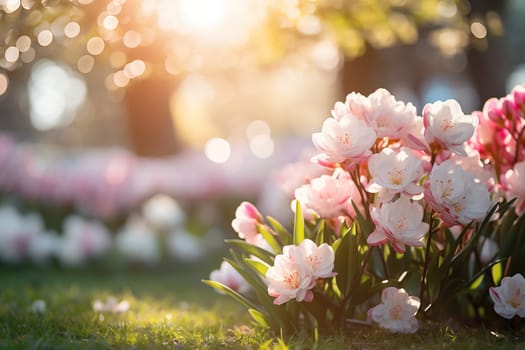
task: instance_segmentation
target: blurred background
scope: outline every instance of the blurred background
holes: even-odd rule
[[[80,265],[102,257],[112,262],[115,255],[131,263],[156,264],[166,256],[185,261],[197,261],[220,246],[223,238],[233,236],[230,223],[241,200],[254,201],[263,213],[285,222],[291,219],[291,189],[319,169],[309,169],[308,158],[312,155],[311,134],[319,130],[334,103],[353,91],[366,95],[383,86],[400,100],[413,103],[420,110],[425,103],[455,97],[466,113],[481,109],[487,98],[504,96],[517,84],[525,84],[525,1],[519,0],[95,0],[0,0],[0,223],[0,261],[18,263],[30,260],[42,264]],[[288,163],[303,166],[300,179]]]

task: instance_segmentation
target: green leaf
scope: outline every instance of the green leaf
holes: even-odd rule
[[[356,219],[358,223],[360,228],[364,235],[364,237],[368,237],[374,229],[374,225],[368,220],[363,216],[359,209],[352,200],[352,205],[354,210],[356,214]]]
[[[293,238],[291,233],[274,218],[270,216],[267,216],[266,219],[277,234],[280,240],[283,245],[287,245],[291,243],[292,239]]]
[[[300,203],[297,199],[296,202],[295,220],[294,224],[293,243],[298,246],[304,239],[305,235],[304,220]]]
[[[317,232],[315,238],[315,242],[318,246],[325,242],[325,220],[323,219],[322,221],[321,219],[317,228]]]
[[[262,236],[268,243],[272,249],[276,254],[279,254],[282,250],[281,246],[272,233],[268,230],[267,226],[259,224],[257,224],[258,231]]]
[[[267,316],[266,316],[261,312],[255,309],[251,308],[249,308],[248,311],[253,320],[255,321],[256,325],[258,325],[265,328],[269,327],[269,323],[267,320]]]
[[[492,278],[495,285],[498,285],[500,282],[503,276],[502,277],[503,271],[503,265],[501,261],[492,266],[491,271]]]
[[[269,268],[269,266],[259,260],[249,258],[245,258],[245,262],[254,269],[262,276],[266,276],[266,273]]]
[[[249,255],[253,255],[259,258],[268,264],[273,265],[273,261],[275,256],[271,252],[248,243],[242,240],[232,239],[234,240],[225,240],[226,243],[236,247],[245,253]]]
[[[237,301],[243,305],[248,308],[255,308],[256,306],[250,301],[239,293],[228,287],[219,282],[210,280],[202,280],[203,283],[208,285],[230,296]]]

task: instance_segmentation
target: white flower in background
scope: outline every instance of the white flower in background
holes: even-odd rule
[[[412,203],[408,197],[402,196],[394,202],[384,203],[379,208],[372,207],[371,212],[371,216],[376,226],[375,230],[370,234],[367,240],[369,244],[374,246],[383,244],[390,240],[394,249],[402,254],[405,250],[405,245],[417,247],[424,245],[423,239],[428,229],[428,224],[422,221],[424,212],[422,206],[416,202]]]
[[[160,260],[161,255],[160,251],[159,240],[156,234],[147,224],[143,219],[137,216],[131,216],[127,221],[123,229],[118,232],[115,238],[115,248],[127,261],[149,265],[157,264]]]
[[[28,214],[24,215],[19,213],[15,207],[3,205],[0,209],[0,258],[6,262],[15,263],[20,262],[27,258],[29,254],[29,248],[32,240],[43,231],[43,223],[41,217],[36,213]]]
[[[112,240],[110,234],[100,222],[87,220],[79,216],[71,215],[64,221],[63,228],[63,236],[61,249],[59,255],[61,262],[69,266],[77,266],[82,265],[91,260],[100,258],[110,250],[112,244]]]
[[[41,299],[38,299],[33,302],[30,307],[31,312],[35,313],[36,314],[45,314],[47,309],[47,306],[45,301]]]
[[[490,296],[494,303],[494,311],[506,319],[511,319],[517,315],[523,319],[525,316],[525,278],[519,273],[518,273],[511,277],[507,276],[503,278],[499,287],[491,287],[489,291]]]
[[[235,219],[233,219],[231,224],[234,231],[238,233],[239,237],[249,243],[253,243],[256,237],[259,233],[257,229],[257,224],[263,224],[263,218],[261,214],[255,206],[251,202],[243,201],[237,208],[235,214]]]
[[[401,193],[410,196],[417,196],[422,194],[423,190],[417,183],[424,173],[422,160],[415,155],[409,148],[401,147],[398,151],[388,148],[383,149],[382,151],[371,156],[368,163],[368,169],[373,179],[367,187],[367,191],[371,193],[379,193],[379,197],[381,201],[390,201],[396,194]]]
[[[94,301],[92,305],[93,311],[100,313],[124,313],[128,311],[130,307],[129,301],[125,300],[118,302],[116,298],[110,295],[105,302],[98,299]]]
[[[191,233],[184,230],[177,230],[167,234],[167,248],[170,255],[184,262],[194,262],[198,261],[204,257],[206,252],[206,244],[202,239]]]
[[[231,264],[226,261],[223,261],[220,266],[220,268],[215,270],[210,273],[210,280],[218,282],[242,294],[248,292],[251,288],[250,284],[241,276],[237,270],[231,266]]]
[[[334,260],[334,253],[332,247],[327,244],[322,244],[318,248],[312,240],[304,239],[299,246],[291,245],[283,246],[283,253],[276,256],[274,261],[274,265],[269,268],[265,276],[268,287],[268,291],[269,295],[275,297],[274,304],[281,304],[293,299],[300,301],[312,301],[313,295],[311,290],[314,286],[317,278],[328,278],[333,276]]]
[[[173,229],[183,224],[186,218],[185,213],[176,201],[172,197],[165,194],[156,194],[145,202],[142,207],[142,211],[143,215],[154,228],[165,230]]]
[[[381,298],[382,302],[368,311],[372,320],[378,323],[381,327],[397,333],[415,333],[419,327],[419,323],[415,316],[420,306],[420,302],[419,297],[409,296],[404,289],[399,289],[392,287],[387,287],[382,292]]]
[[[299,200],[302,207],[303,214],[306,220],[311,220],[316,217],[327,218],[336,218],[340,216],[346,216],[354,214],[350,201],[352,199],[360,203],[358,189],[357,189],[349,174],[338,167],[332,175],[323,175],[296,189],[295,194],[295,199],[291,205],[293,212],[296,206],[295,200]]]
[[[43,265],[49,263],[52,257],[56,257],[59,253],[61,248],[61,238],[57,233],[53,232],[43,232],[34,236],[29,243],[28,252],[29,258],[34,262],[38,264]]]
[[[329,118],[324,121],[321,132],[312,134],[312,140],[314,144],[322,153],[314,158],[316,160],[322,164],[327,163],[337,163],[347,160],[358,162],[369,157],[371,153],[370,149],[376,140],[376,132],[362,120],[348,114],[339,119]]]
[[[472,136],[477,125],[477,118],[474,116],[464,115],[458,102],[454,100],[448,100],[444,101],[439,101],[426,105],[423,109],[423,117],[425,129],[425,137],[429,144],[435,142],[446,149],[461,155],[466,156],[464,145]]]
[[[495,240],[488,238],[486,238],[482,243],[480,251],[480,260],[483,265],[488,264],[496,255],[499,251],[499,246]]]
[[[429,180],[425,185],[425,198],[439,213],[444,223],[450,226],[457,224],[461,224],[465,225],[475,220],[482,220],[488,212],[492,204],[489,192],[485,185],[475,180],[473,176],[451,160],[447,160],[440,164],[435,164],[432,169],[430,175]]]
[[[508,170],[501,178],[502,188],[506,196],[507,200],[517,199],[514,206],[515,206],[516,215],[520,216],[525,213],[525,161],[523,161],[515,164],[513,169]]]

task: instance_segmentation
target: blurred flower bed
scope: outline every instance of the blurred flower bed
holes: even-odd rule
[[[199,261],[210,251],[221,247],[230,218],[240,197],[257,199],[263,190],[261,206],[266,202],[276,210],[280,210],[276,204],[283,193],[264,191],[264,188],[275,188],[267,185],[271,166],[277,166],[293,157],[301,142],[283,148],[288,149],[271,162],[261,162],[246,154],[233,155],[227,164],[214,164],[200,152],[188,151],[176,156],[164,158],[140,158],[123,149],[69,151],[35,144],[17,142],[11,135],[1,134],[0,139],[0,262],[15,264],[31,262],[40,265],[81,266],[90,263],[104,264],[127,263],[138,265],[156,265],[169,258],[187,262]],[[283,182],[284,188],[293,178]]]

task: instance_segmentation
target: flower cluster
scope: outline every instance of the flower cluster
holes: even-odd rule
[[[349,94],[344,102],[337,102],[319,132],[313,133],[312,140],[319,152],[311,158],[323,171],[307,171],[314,176],[290,175],[297,187],[291,192],[288,177],[283,180],[295,215],[293,234],[271,217],[264,217],[252,203],[242,202],[231,225],[241,240],[229,241],[241,251],[232,251],[231,267],[253,287],[249,292],[232,294],[232,289],[226,291],[250,308],[250,313],[258,323],[286,329],[289,325],[314,319],[311,327],[341,325],[345,319],[362,316],[359,310],[373,302],[375,293],[382,289],[381,302],[368,311],[369,319],[394,332],[414,333],[418,328],[417,313],[440,316],[445,312],[469,318],[472,309],[486,309],[492,297],[495,312],[504,317],[523,316],[525,283],[520,274],[510,278],[490,271],[502,270],[505,262],[505,274],[520,270],[525,258],[525,251],[513,244],[525,222],[525,126],[525,86],[518,86],[507,98],[488,100],[482,112],[465,114],[456,100],[439,101],[425,105],[420,116],[412,104],[399,101],[385,89],[380,89],[367,96],[356,93]],[[472,303],[461,310],[448,308],[449,295],[457,295],[457,305]],[[208,284],[224,291],[216,274]],[[268,306],[269,300],[274,305],[285,308],[279,313]],[[298,309],[294,302],[304,306]]]

